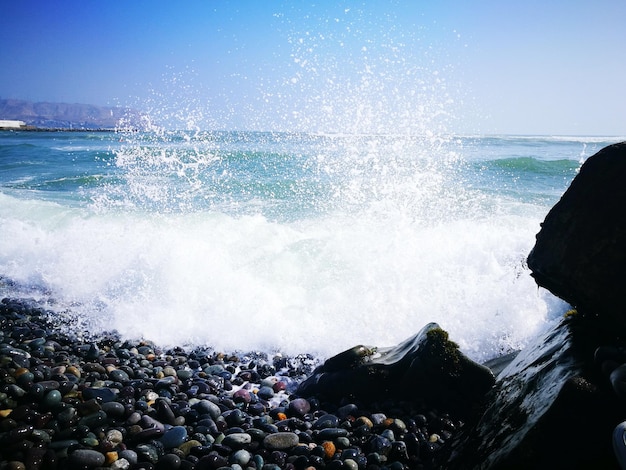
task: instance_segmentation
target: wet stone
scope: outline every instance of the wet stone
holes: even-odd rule
[[[130,462],[127,460],[122,458],[118,458],[118,459],[110,464],[109,468],[113,469],[114,470],[128,470],[132,467],[131,466]]]
[[[108,417],[121,418],[126,414],[126,410],[122,404],[114,401],[112,402],[103,403],[101,409],[106,413]]]
[[[157,463],[155,468],[158,470],[175,470],[180,468],[181,462],[181,458],[177,455],[171,453],[165,455],[159,459]]]
[[[112,429],[106,432],[106,439],[114,448],[118,446],[123,440],[123,436],[122,432],[117,429]]]
[[[125,383],[131,380],[130,379],[130,378],[126,372],[122,370],[118,369],[115,369],[110,372],[109,373],[109,378],[114,381],[116,382]]]
[[[237,403],[250,403],[251,399],[251,395],[249,391],[244,389],[240,389],[233,394],[233,400]]]
[[[101,453],[95,450],[85,449],[77,449],[69,455],[70,463],[71,461],[74,465],[88,467],[88,468],[97,467],[104,465],[105,461],[105,456]]]
[[[319,439],[324,440],[333,440],[340,437],[347,437],[349,433],[347,429],[341,428],[325,428],[320,430],[318,434]]]
[[[148,444],[138,444],[135,449],[137,455],[140,460],[144,460],[153,464],[157,463],[159,459],[159,454],[157,449],[154,445]]]
[[[247,415],[239,409],[235,409],[227,413],[224,413],[223,415],[226,421],[229,426],[239,426],[246,422]]]
[[[306,399],[300,398],[296,398],[290,402],[288,408],[289,412],[293,415],[302,417],[310,411],[311,407],[309,403]]]
[[[250,461],[252,457],[251,453],[244,449],[240,449],[235,452],[230,456],[229,461],[230,465],[235,464],[245,467]]]
[[[88,400],[94,398],[99,400],[105,403],[108,402],[113,401],[117,398],[117,394],[114,390],[107,388],[96,388],[90,387],[84,389],[82,393],[84,398]]]
[[[163,445],[167,449],[177,447],[184,443],[187,437],[187,431],[185,427],[181,426],[175,426],[168,430],[167,430],[159,440]]]
[[[207,414],[213,419],[217,419],[221,414],[221,410],[218,405],[208,400],[204,399],[191,406],[201,414]]]
[[[352,416],[356,417],[358,414],[358,408],[355,404],[351,403],[349,403],[339,408],[337,411],[338,416],[342,419],[349,417],[347,416]]]
[[[134,450],[130,449],[126,449],[118,452],[118,457],[119,457],[118,461],[122,459],[127,461],[131,465],[136,465],[138,461],[138,456],[136,452]]]
[[[193,376],[193,372],[189,369],[180,369],[176,371],[177,378],[181,380],[187,380],[189,379]]]
[[[291,448],[295,446],[299,443],[298,435],[292,432],[279,432],[267,435],[264,439],[263,443],[264,447],[270,450],[283,450]]]
[[[197,447],[201,447],[202,443],[197,440],[190,440],[186,442],[185,442],[180,445],[179,444],[179,449],[183,452],[185,456],[189,455],[191,452],[192,448]]]
[[[163,422],[171,425],[175,424],[176,417],[174,413],[168,403],[163,399],[158,399],[155,404],[158,419]]]
[[[257,391],[257,396],[263,399],[267,400],[271,399],[274,395],[273,387],[269,386],[263,386]]]
[[[92,414],[91,414],[79,419],[78,424],[87,427],[91,429],[106,423],[107,417],[106,413],[101,410],[97,412]]]
[[[348,470],[358,470],[359,466],[357,462],[355,460],[351,459],[345,459],[343,460],[344,466],[344,468]]]
[[[369,452],[375,453],[386,456],[390,452],[392,445],[391,441],[385,437],[379,436],[374,436],[368,443],[368,448]]]
[[[252,439],[251,435],[247,433],[242,432],[240,433],[236,433],[230,434],[224,437],[222,444],[229,447],[233,449],[240,449],[251,443]]]
[[[20,461],[15,460],[7,463],[7,467],[6,465],[7,470],[27,470],[25,463]]]
[[[42,403],[46,407],[50,409],[56,407],[61,403],[62,397],[60,390],[50,390],[45,396]]]
[[[315,421],[312,426],[312,429],[317,430],[327,428],[336,428],[339,424],[339,418],[332,414],[324,414]]]

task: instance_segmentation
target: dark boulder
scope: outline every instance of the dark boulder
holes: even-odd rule
[[[514,469],[519,468],[619,468],[611,446],[614,427],[626,419],[626,388],[622,387],[626,372],[620,365],[626,361],[624,335],[626,331],[626,313],[624,298],[626,276],[626,142],[606,147],[588,159],[558,203],[548,213],[536,238],[536,243],[528,258],[528,265],[537,283],[577,308],[578,313],[566,316],[561,323],[531,343],[498,375],[496,385],[487,398],[486,410],[475,426],[466,429],[453,446],[448,468]],[[618,455],[626,449],[622,441],[617,447]]]
[[[406,400],[447,411],[464,418],[472,413],[496,381],[490,369],[474,362],[461,353],[456,344],[448,339],[448,334],[435,323],[430,323],[414,336],[394,347],[377,349],[357,346],[336,355],[314,370],[311,376],[300,385],[295,394],[305,397],[315,396],[324,400],[338,402],[345,399],[367,402],[381,401],[387,399]]]
[[[528,345],[498,376],[496,385],[487,398],[488,405],[478,423],[460,435],[454,443],[447,469],[479,468],[484,469],[548,469],[559,468],[582,469],[601,468],[606,469],[619,468],[611,447],[611,436],[616,425],[626,417],[626,403],[615,395],[608,381],[594,364],[594,350],[597,344],[610,340],[595,326],[597,320],[578,315],[569,315],[557,326]]]
[[[580,310],[603,316],[605,320],[621,328],[626,328],[625,292],[626,280],[626,142],[606,147],[587,159],[563,196],[547,215],[536,238],[536,243],[528,258],[528,265],[537,283]]]

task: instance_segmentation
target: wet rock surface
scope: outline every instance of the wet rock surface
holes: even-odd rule
[[[587,159],[563,196],[547,215],[536,238],[536,243],[528,258],[528,265],[536,282],[581,311],[586,310],[596,315],[602,315],[604,323],[610,321],[622,329],[626,329],[626,313],[624,309],[624,287],[626,283],[626,220],[624,216],[626,209],[626,142],[606,147]]]
[[[414,336],[395,347],[387,348],[376,348],[357,346],[327,360],[313,372],[311,376],[298,387],[297,394],[305,396],[313,395],[337,402],[348,397],[367,403],[386,397],[390,399],[411,401],[425,407],[444,409],[464,419],[471,419],[472,412],[495,383],[495,378],[490,369],[474,362],[461,353],[457,345],[448,339],[448,334],[435,323],[430,323]]]
[[[467,428],[456,439],[447,468],[566,468],[626,468],[626,316],[623,287],[626,283],[626,220],[623,216],[626,205],[626,142],[606,147],[588,159],[562,198],[547,215],[528,259],[528,265],[536,282],[575,307],[562,322],[529,345],[498,375],[496,386],[488,397],[486,410],[475,426]]]
[[[619,468],[611,445],[611,436],[615,427],[626,418],[626,395],[620,396],[612,386],[610,378],[615,361],[624,358],[619,338],[609,336],[597,329],[592,321],[572,311],[561,323],[529,344],[498,376],[496,385],[488,397],[486,410],[476,425],[466,429],[452,442],[450,460],[445,468],[454,469],[475,468],[496,469],[559,468],[582,469],[602,468],[606,469]],[[596,347],[598,344],[613,344],[609,346]]]

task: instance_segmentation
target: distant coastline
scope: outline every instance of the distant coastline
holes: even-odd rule
[[[21,128],[16,128],[0,127],[0,131],[9,132],[115,132],[119,130],[118,128],[88,128],[90,129],[82,128],[43,128],[30,126],[26,126]]]
[[[74,132],[83,131],[102,132],[113,131],[121,127],[133,129],[141,127],[141,114],[136,110],[125,107],[107,107],[85,104],[73,103],[33,102],[25,100],[9,99],[0,99],[0,130],[27,131],[45,132],[58,131]]]

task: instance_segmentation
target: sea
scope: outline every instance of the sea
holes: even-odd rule
[[[544,218],[566,189],[586,159],[605,146],[626,138],[575,136],[373,135],[206,131],[119,131],[103,132],[0,132],[0,296],[35,300],[59,317],[60,324],[85,338],[114,330],[127,339],[148,339],[161,346],[202,347],[229,353],[250,351],[287,355],[310,354],[321,360],[356,345],[387,347],[400,343],[433,321],[440,325],[470,358],[481,362],[521,348],[560,319],[570,306],[536,285],[525,262]]]

